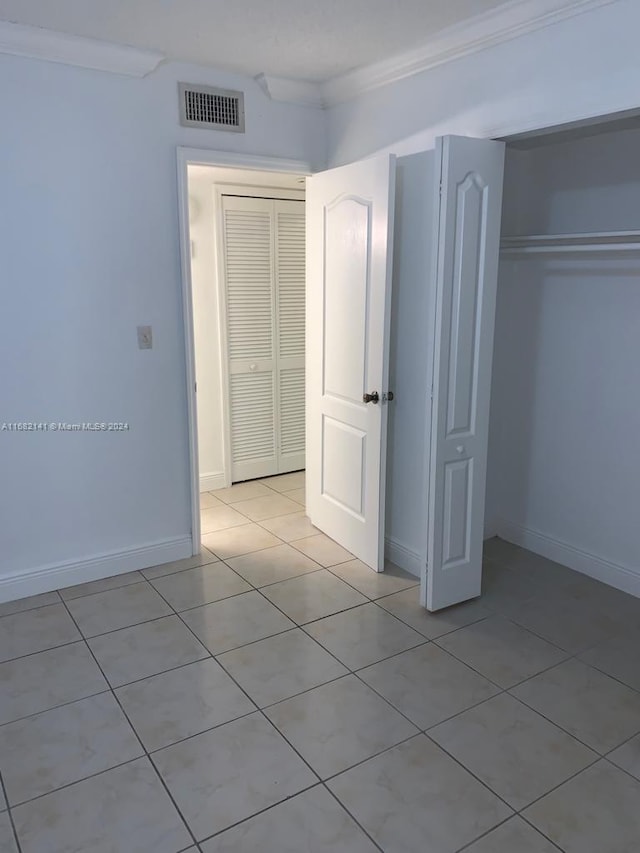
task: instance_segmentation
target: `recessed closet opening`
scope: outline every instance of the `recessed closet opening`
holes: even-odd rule
[[[640,595],[640,540],[637,532],[640,503],[640,454],[635,446],[640,427],[639,359],[640,354],[640,119],[629,115],[622,120],[507,143],[501,249],[495,332],[486,516],[486,531],[633,594]]]
[[[191,164],[188,169],[189,230],[198,434],[199,482],[201,494],[250,480],[300,472],[305,468],[305,386],[304,382],[305,318],[305,178],[300,175]],[[279,481],[279,487],[289,486],[291,505],[303,509],[303,474]],[[211,498],[201,498],[203,509]]]

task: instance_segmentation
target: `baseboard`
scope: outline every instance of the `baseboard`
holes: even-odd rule
[[[38,568],[0,576],[0,603],[7,602],[77,584],[113,576],[188,557],[192,554],[192,536],[184,536],[126,550],[99,555],[91,558],[71,563],[54,564]]]
[[[385,540],[385,557],[400,568],[417,577],[421,576],[421,568],[422,562],[420,554],[394,539],[387,537]]]
[[[640,574],[627,567],[617,564],[553,538],[533,529],[526,527],[500,517],[497,521],[497,535],[501,538],[568,567],[625,592],[640,597]]]
[[[494,517],[490,518],[485,518],[484,527],[484,533],[483,535],[485,540],[492,538],[498,535],[498,531],[499,521]]]
[[[215,490],[225,488],[227,485],[226,478],[224,472],[217,472],[213,473],[202,474],[199,479],[200,492],[215,491]]]

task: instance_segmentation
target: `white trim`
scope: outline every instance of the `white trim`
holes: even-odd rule
[[[11,601],[34,595],[52,591],[73,585],[113,576],[185,558],[191,554],[191,538],[183,536],[125,550],[97,555],[77,562],[52,564],[34,569],[24,570],[7,575],[0,576],[0,603]]]
[[[420,579],[422,562],[420,553],[408,547],[396,540],[390,537],[385,537],[385,558],[416,577]]]
[[[225,488],[231,484],[227,483],[225,472],[218,472],[214,473],[208,473],[200,476],[199,481],[200,493],[212,491]]]
[[[144,77],[153,71],[165,58],[163,54],[156,51],[143,50],[120,44],[58,32],[42,28],[0,21],[0,53],[65,64],[95,70],[137,77]]]
[[[230,151],[202,149],[179,146],[177,150],[179,164],[183,165],[186,170],[186,165],[207,165],[252,170],[298,174],[307,176],[313,174],[310,164],[306,161],[240,153]]]
[[[617,0],[528,0],[513,0],[442,31],[420,48],[352,71],[323,83],[321,87],[323,106],[331,106],[354,98],[366,92],[376,89],[543,28],[558,22],[612,3]]]
[[[225,151],[177,147],[177,172],[179,235],[181,262],[181,280],[185,357],[189,451],[189,465],[192,543],[192,555],[200,552],[200,479],[198,459],[197,407],[196,392],[194,330],[191,272],[191,244],[189,230],[188,199],[188,165],[230,166],[245,169],[310,175],[312,171],[309,162],[252,155]]]
[[[640,597],[640,573],[628,567],[614,563],[594,554],[587,552],[535,530],[521,525],[504,518],[497,518],[497,535],[508,542],[518,545],[623,591]]]
[[[253,78],[269,98],[276,101],[281,101],[307,107],[322,109],[325,105],[322,84],[313,82],[273,76],[262,73]]]

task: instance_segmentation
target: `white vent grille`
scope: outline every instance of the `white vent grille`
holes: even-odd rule
[[[180,111],[180,121],[183,126],[223,130],[243,133],[245,129],[244,108],[244,97],[242,92],[189,84],[179,83]]]

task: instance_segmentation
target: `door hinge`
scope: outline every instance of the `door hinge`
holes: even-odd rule
[[[194,385],[194,392],[197,393],[197,382],[195,382]]]

